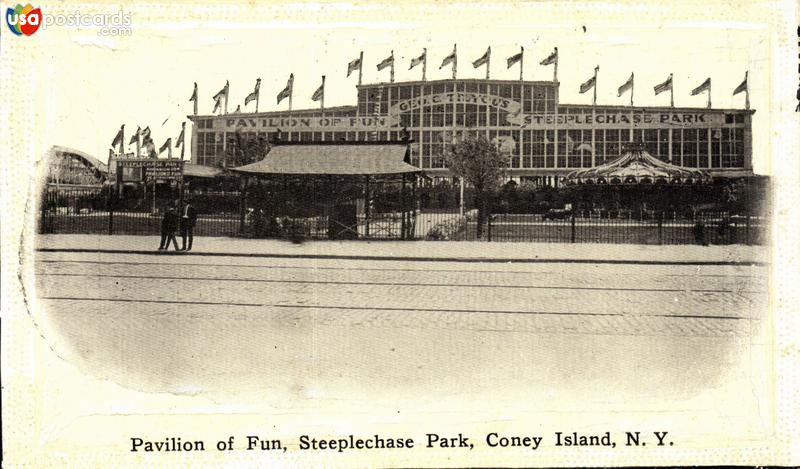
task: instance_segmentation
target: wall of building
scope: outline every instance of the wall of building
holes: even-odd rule
[[[358,105],[328,109],[217,116],[194,117],[192,162],[213,166],[228,148],[247,138],[275,138],[280,130],[280,138],[288,141],[370,140],[398,140],[405,128],[415,142],[412,146],[412,164],[433,173],[445,172],[445,148],[463,133],[482,134],[499,145],[508,156],[511,173],[518,175],[563,175],[574,169],[600,165],[619,156],[624,142],[643,141],[653,156],[676,165],[703,168],[722,173],[731,170],[752,171],[751,124],[752,111],[690,108],[563,105],[558,103],[558,83],[490,80],[442,80],[429,82],[385,83],[358,87]]]

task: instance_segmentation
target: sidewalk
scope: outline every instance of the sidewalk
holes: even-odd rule
[[[597,263],[672,264],[766,264],[769,260],[769,249],[765,246],[728,245],[724,246],[670,245],[665,246],[628,244],[472,242],[456,241],[311,241],[296,245],[283,240],[216,237],[195,237],[193,249],[190,253],[167,252],[172,255],[182,255],[327,258],[469,262],[552,262]],[[159,240],[158,236],[94,235],[37,235],[35,249],[46,251],[98,252],[161,255],[157,250]]]

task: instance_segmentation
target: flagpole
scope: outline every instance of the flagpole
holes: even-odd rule
[[[320,100],[321,102],[321,110],[324,110],[324,106],[325,88],[325,75],[323,75],[322,78],[322,91],[323,89],[322,95]]]
[[[749,76],[748,78],[749,71],[746,71],[745,77],[745,81],[746,87],[745,86],[746,98],[746,110],[750,109],[749,88]]]
[[[426,81],[426,76],[427,56],[427,49],[423,47],[423,66],[422,77],[422,81]]]
[[[593,106],[597,105],[596,104],[597,92],[597,74],[599,69],[599,65],[595,67],[594,79],[593,94]]]
[[[553,82],[557,82],[558,60],[558,51],[557,47],[554,47],[555,57],[554,67],[554,71]]]
[[[183,137],[181,143],[181,160],[185,159],[184,158],[185,150],[185,142],[186,138],[185,133],[185,125],[186,125],[185,121],[183,122],[182,123],[182,129],[181,134]]]
[[[260,90],[260,85],[258,91],[257,89],[256,98],[256,113],[258,113],[259,106]]]
[[[140,153],[141,137],[141,133],[138,128],[137,131],[136,149],[136,153],[134,156],[135,158],[139,158]],[[195,106],[196,108],[196,104],[195,102]]]
[[[670,73],[670,97],[671,95],[670,102],[670,107],[674,108],[674,86],[673,75],[674,74]]]
[[[711,82],[709,78],[708,94],[707,97],[707,108],[710,109],[711,107]]]
[[[391,54],[390,74],[390,83],[394,83],[394,76],[395,72],[394,61],[394,53],[392,49]]]
[[[633,71],[631,76],[630,103],[631,109],[630,118],[631,124],[629,136],[629,142],[634,142],[634,132],[635,128],[634,121],[633,96],[634,92],[634,75]]]
[[[121,135],[120,146],[120,157],[123,157],[124,153],[124,123],[121,127],[120,131]]]
[[[359,65],[359,69],[358,84],[360,87],[362,83],[362,79],[363,59],[363,51],[360,52]]]
[[[523,81],[523,74],[524,48],[525,47],[521,46],[520,57],[520,81]]]
[[[486,79],[488,80],[490,77],[490,66],[491,52],[491,48],[489,47],[487,51],[488,55],[487,57],[486,68]]]
[[[452,78],[455,80],[457,77],[457,44],[454,44],[454,49],[453,51],[454,55],[452,71]]]
[[[632,71],[631,80],[631,85],[630,104],[632,108],[634,104],[633,102],[635,81],[634,78],[634,74]]]
[[[194,104],[193,108],[195,117],[198,113],[198,101],[197,88],[197,84],[195,81],[194,94]],[[138,156],[138,151],[137,153],[137,158]]]
[[[230,82],[226,81],[225,94],[225,99],[224,114],[228,114],[229,87],[229,83]]]

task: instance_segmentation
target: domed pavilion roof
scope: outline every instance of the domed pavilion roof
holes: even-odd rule
[[[662,161],[654,157],[647,152],[643,143],[629,143],[624,145],[624,153],[618,158],[605,164],[590,168],[576,170],[568,174],[565,179],[565,183],[572,186],[603,185],[658,185],[662,184],[679,185],[686,185],[709,184],[713,178],[708,172],[694,168],[689,168],[673,165]]]

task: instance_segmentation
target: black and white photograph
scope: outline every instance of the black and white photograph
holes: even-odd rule
[[[2,82],[2,429],[3,467],[575,467],[738,465],[797,465],[797,293],[800,64],[798,6],[791,1],[726,2],[356,2],[4,3],[0,50]]]

